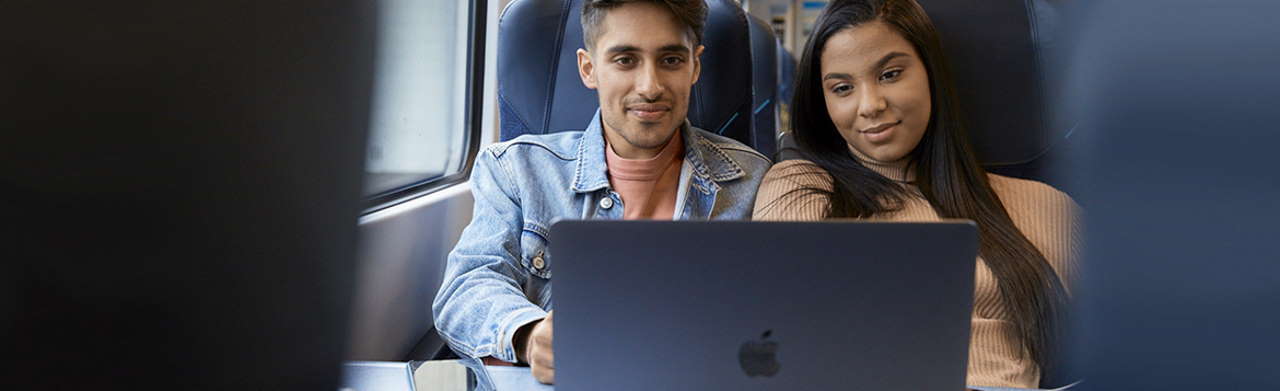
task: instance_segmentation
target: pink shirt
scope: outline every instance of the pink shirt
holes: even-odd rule
[[[650,159],[626,159],[618,156],[606,142],[606,161],[610,184],[622,199],[625,220],[645,219],[664,220],[673,220],[683,157],[683,144],[682,135],[679,130],[658,155]]]

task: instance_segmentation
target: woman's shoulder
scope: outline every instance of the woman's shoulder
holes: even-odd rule
[[[798,159],[782,161],[772,166],[764,178],[764,183],[775,186],[792,187],[806,187],[815,186],[829,188],[832,180],[829,173],[817,164],[808,160]]]
[[[760,186],[757,196],[753,216],[758,220],[819,220],[823,218],[828,205],[828,199],[820,192],[832,190],[832,180],[829,174],[815,163],[805,160],[787,160],[778,163],[771,167]]]
[[[1076,274],[1076,257],[1080,242],[1080,208],[1069,195],[1047,184],[1038,181],[1013,178],[988,173],[989,183],[1000,199],[1015,224],[1023,233],[1042,253],[1048,261],[1070,287],[1070,282]]]
[[[1070,237],[1080,218],[1080,208],[1069,195],[1047,184],[1038,181],[988,174],[990,184],[1014,222],[1041,250],[1046,251],[1044,246],[1065,241],[1075,241]]]
[[[1074,208],[1076,203],[1070,196],[1048,184],[1038,181],[1011,177],[995,174],[987,173],[988,183],[1005,204],[1009,203],[1039,205],[1056,205]]]

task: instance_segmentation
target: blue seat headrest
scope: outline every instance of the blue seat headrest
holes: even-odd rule
[[[582,84],[577,71],[576,50],[583,47],[583,34],[580,19],[582,0],[514,0],[504,11],[499,24],[497,72],[502,141],[526,134],[541,134],[584,129],[599,105],[596,93]],[[737,140],[755,148],[764,139],[771,146],[773,134],[757,136],[752,126],[753,103],[751,43],[747,16],[733,0],[706,0],[709,7],[704,33],[701,77],[692,90],[688,117],[693,125]]]
[[[970,138],[981,162],[993,172],[1054,183],[1061,181],[1052,158],[1068,147],[1067,138],[1073,130],[1073,121],[1058,112],[1056,74],[1058,44],[1054,27],[1061,0],[1016,0],[986,1],[918,0],[936,26],[952,69],[958,95],[968,123]]]

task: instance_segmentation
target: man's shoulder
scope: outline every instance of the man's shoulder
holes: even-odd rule
[[[695,127],[691,127],[694,131],[698,139],[726,154],[729,157],[735,162],[741,165],[750,172],[763,174],[773,164],[770,159],[754,149],[736,140],[723,136]]]
[[[517,160],[545,158],[553,158],[567,161],[576,159],[578,146],[584,131],[565,131],[547,134],[526,134],[507,141],[491,144],[485,148],[485,153],[490,154],[495,158],[502,159],[512,158]]]

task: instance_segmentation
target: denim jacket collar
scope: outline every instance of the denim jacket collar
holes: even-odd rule
[[[600,113],[598,109],[579,142],[572,190],[579,193],[591,192],[609,187],[605,157],[605,143]],[[696,176],[716,182],[729,181],[743,177],[745,173],[740,164],[718,146],[695,132],[691,131],[692,127],[686,118],[682,134],[686,148],[685,161],[693,169]]]

